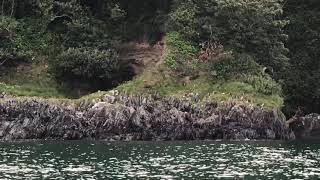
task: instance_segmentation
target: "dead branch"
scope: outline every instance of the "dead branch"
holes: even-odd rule
[[[6,59],[4,60],[0,63],[0,67],[1,66],[8,60]]]

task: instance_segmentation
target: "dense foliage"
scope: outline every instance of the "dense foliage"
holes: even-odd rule
[[[220,43],[224,46],[239,52],[251,53],[255,58],[258,63],[264,66],[273,68],[278,78],[282,70],[286,67],[288,58],[286,56],[287,50],[283,44],[287,37],[283,32],[283,28],[288,22],[281,19],[282,12],[282,6],[279,0],[254,0],[250,1],[228,0],[201,0],[197,1],[187,0],[176,0],[174,4],[175,8],[170,14],[169,23],[170,29],[178,31],[187,38],[197,42],[212,41]]]
[[[143,42],[151,44],[155,44],[164,38],[166,43],[164,64],[171,76],[178,76],[182,82],[186,77],[196,78],[206,76],[212,81],[237,81],[241,84],[249,84],[260,93],[264,95],[281,94],[285,95],[286,101],[286,112],[291,113],[299,106],[303,106],[307,112],[320,111],[320,89],[319,85],[320,77],[320,20],[320,2],[316,0],[285,1],[281,0],[147,0],[140,1],[124,0],[24,0],[0,0],[0,68],[4,68],[14,62],[26,61],[30,62],[43,61],[48,65],[53,77],[58,80],[69,81],[76,79],[90,83],[107,85],[98,87],[104,89],[109,88],[109,84],[118,85],[121,81],[130,79],[127,71],[119,60],[116,48],[116,44],[129,41]]]
[[[16,56],[17,52],[16,53],[17,46],[15,42],[15,33],[17,25],[17,22],[9,18],[3,18],[1,22],[0,23],[0,44],[1,42],[0,51],[0,64],[3,65],[7,60],[12,59]]]
[[[114,78],[115,74],[119,72],[119,63],[117,60],[117,56],[115,52],[110,50],[109,51],[94,49],[73,48],[69,48],[61,53],[57,58],[54,65],[56,76],[62,79],[79,79],[91,81],[99,81],[106,82]]]
[[[26,37],[21,34],[21,31],[26,32],[28,31],[24,29],[23,28],[23,22],[20,22],[12,18],[8,17],[3,17],[1,21],[0,22],[0,65],[10,64],[14,63],[14,60],[27,60],[32,57],[33,52],[32,51],[29,47],[29,45],[24,42],[24,38]]]
[[[286,28],[286,33],[290,36],[287,46],[290,50],[290,61],[291,67],[288,69],[287,78],[284,85],[286,94],[286,110],[291,113],[300,106],[307,112],[320,112],[320,35],[320,1],[316,0],[302,0],[300,1],[288,1],[285,7],[286,17],[290,20],[290,24]]]
[[[192,72],[193,67],[192,66],[192,61],[198,50],[197,49],[192,42],[189,41],[183,38],[180,33],[176,32],[171,32],[167,34],[167,38],[166,40],[167,44],[169,47],[167,50],[165,58],[165,64],[170,68],[183,74],[188,75],[195,72]]]

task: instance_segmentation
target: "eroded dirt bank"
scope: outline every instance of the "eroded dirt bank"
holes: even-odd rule
[[[146,43],[140,43],[134,42],[124,43],[120,45],[117,45],[116,48],[119,53],[119,58],[120,62],[124,64],[128,64],[132,69],[134,75],[138,75],[142,73],[146,70],[148,70],[154,68],[163,62],[164,51],[166,47],[165,41],[164,39],[160,41],[153,45]]]

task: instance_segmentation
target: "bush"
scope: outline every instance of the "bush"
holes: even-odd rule
[[[56,61],[54,61],[52,66],[55,74],[58,79],[79,79],[87,81],[94,81],[92,82],[101,81],[106,82],[114,78],[119,71],[120,68],[116,53],[112,50],[99,50],[95,49],[73,48],[69,48],[68,50],[64,51],[59,55],[57,56]]]
[[[51,53],[56,53],[54,52],[53,52],[55,44],[53,43],[54,36],[47,32],[46,26],[46,22],[40,19],[25,18],[19,20],[19,25],[17,28],[17,30],[19,46],[21,50],[22,51],[29,56],[36,56],[40,54],[47,55]]]
[[[84,5],[81,1],[77,0],[73,0],[69,1],[56,1],[52,3],[51,16],[55,17],[49,22],[48,26],[48,30],[59,36],[59,40],[63,48],[87,48],[85,47],[95,48],[101,50],[107,50],[110,46],[110,42],[112,38],[109,35],[108,23],[101,20],[97,19],[90,13],[90,9]]]
[[[5,61],[3,60],[11,59],[15,56],[16,52],[15,54],[16,49],[14,39],[15,41],[15,34],[16,28],[18,23],[13,19],[9,18],[3,18],[2,22],[1,20],[0,23],[0,60]]]
[[[0,65],[1,65],[5,62],[7,62],[18,59],[26,59],[26,58],[31,56],[31,55],[30,51],[25,50],[22,44],[21,36],[17,33],[19,26],[19,22],[12,18],[6,17],[3,16],[1,21],[0,22]]]
[[[166,39],[168,47],[166,53],[165,59],[165,63],[168,67],[177,72],[185,74],[190,74],[192,71],[193,67],[193,63],[194,57],[198,51],[196,47],[189,41],[185,40],[178,32],[169,32]]]
[[[222,56],[215,60],[211,60],[208,64],[204,64],[201,66],[204,66],[204,71],[215,77],[217,77],[227,79],[233,78],[237,76],[242,77],[240,76],[247,75],[257,75],[262,73],[262,69],[260,65],[257,64],[252,56],[245,54],[239,54],[237,53],[231,56]]]
[[[244,82],[245,82],[252,85],[256,90],[258,92],[265,95],[280,95],[282,94],[282,90],[281,86],[277,83],[270,77],[266,75],[264,76],[246,76]]]
[[[87,22],[75,21],[73,22],[68,24],[67,28],[67,32],[62,36],[62,45],[67,48],[71,47],[75,48],[79,48],[86,47],[96,48],[100,50],[104,50],[109,48],[111,43],[111,38],[108,34],[108,33],[104,31],[104,28],[100,27],[98,23],[102,24],[102,22],[97,22],[97,24],[94,22]]]
[[[199,38],[200,32],[200,26],[199,21],[197,21],[198,16],[199,18],[199,9],[198,11],[197,6],[193,1],[187,0],[175,0],[173,4],[173,11],[169,14],[168,25],[170,31],[177,31],[179,32],[189,39],[193,39],[194,40],[198,38]]]

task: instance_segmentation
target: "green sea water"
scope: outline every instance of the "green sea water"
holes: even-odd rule
[[[196,142],[101,142],[84,141],[68,142],[53,141],[49,142],[35,141],[30,141],[26,142],[0,143],[0,179],[320,179],[320,145],[317,141],[283,142],[274,141],[270,142],[218,142],[214,141]]]

